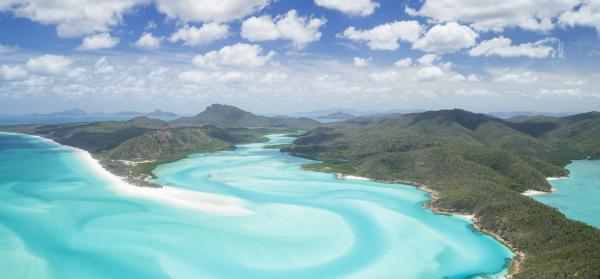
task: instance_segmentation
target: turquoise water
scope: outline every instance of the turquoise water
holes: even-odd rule
[[[550,181],[551,184],[557,191],[550,194],[537,195],[532,197],[541,202],[556,208],[563,213],[569,218],[582,221],[596,227],[600,228],[600,160],[579,160],[573,162],[566,167],[570,173],[569,178]]]
[[[122,196],[112,191],[110,186],[83,162],[73,150],[30,137],[0,134],[0,267],[3,278],[468,278],[480,275],[501,273],[512,253],[491,237],[472,230],[469,222],[462,218],[438,215],[420,206],[429,196],[416,188],[404,185],[382,184],[361,180],[339,180],[334,175],[299,170],[299,165],[308,161],[263,148],[263,144],[244,145],[233,151],[193,156],[158,168],[159,182],[171,186],[237,197],[246,201],[246,207],[254,213],[246,216],[222,216],[212,213],[174,207],[164,203]],[[289,142],[290,138],[272,135],[270,144]]]

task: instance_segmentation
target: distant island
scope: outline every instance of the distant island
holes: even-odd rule
[[[97,115],[118,115],[135,116],[139,116],[158,117],[156,118],[165,117],[177,117],[177,114],[157,109],[151,112],[126,111],[113,113],[101,112],[97,112],[89,113],[83,110],[76,108],[70,109],[62,111],[42,114],[40,113],[29,114],[28,116],[39,116],[37,117],[44,116],[48,117],[57,116],[74,116]]]
[[[343,120],[350,119],[356,117],[356,115],[348,113],[344,113],[344,112],[339,111],[337,112],[321,116],[318,117],[318,119],[328,119]]]
[[[583,223],[568,219],[558,211],[522,194],[529,190],[551,192],[547,178],[569,175],[564,166],[574,159],[600,159],[600,112],[591,112],[561,117],[545,116],[522,116],[504,119],[457,109],[366,117],[358,121],[345,121],[326,124],[307,118],[261,116],[232,106],[214,104],[195,116],[166,121],[141,116],[125,121],[112,121],[72,124],[3,126],[0,130],[42,136],[66,145],[77,147],[92,153],[108,170],[140,186],[160,187],[147,181],[156,165],[181,159],[191,154],[235,149],[237,144],[266,141],[265,134],[296,134],[297,139],[291,144],[266,147],[279,149],[292,155],[319,161],[302,166],[307,170],[336,173],[341,176],[358,176],[378,181],[411,184],[429,192],[432,200],[425,205],[442,214],[466,214],[474,216],[476,228],[497,238],[513,250],[517,255],[510,268],[510,278],[600,278],[600,230]]]

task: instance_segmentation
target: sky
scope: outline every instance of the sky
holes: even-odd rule
[[[179,113],[196,113],[213,103],[231,104],[258,113],[286,113],[331,108],[351,108],[369,111],[461,108],[478,112],[516,111],[573,112],[600,110],[600,0],[294,0],[0,0],[0,114],[43,113],[75,108],[91,111],[113,112],[127,110],[149,111],[158,108]]]

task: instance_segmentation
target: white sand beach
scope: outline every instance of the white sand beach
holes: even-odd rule
[[[244,207],[244,201],[236,198],[218,195],[166,186],[161,188],[141,187],[132,185],[127,183],[121,178],[111,173],[102,167],[100,163],[92,157],[90,153],[80,149],[76,149],[81,159],[94,171],[100,176],[109,182],[113,190],[120,194],[133,197],[147,199],[168,204],[178,207],[192,209],[219,215],[234,216],[242,216],[251,215],[255,213]]]
[[[254,212],[245,208],[243,200],[231,197],[189,190],[166,186],[159,188],[141,187],[132,185],[126,182],[121,178],[104,169],[100,163],[87,151],[74,147],[62,145],[50,139],[39,136],[14,133],[3,133],[4,134],[23,135],[33,137],[49,143],[69,148],[75,151],[81,160],[100,177],[108,182],[112,190],[122,195],[151,200],[177,207],[200,211],[215,214],[229,216],[245,216],[254,214]]]
[[[345,179],[362,180],[370,180],[369,178],[357,176],[351,175],[345,175],[340,173],[336,173],[336,177],[339,179]]]
[[[568,176],[561,176],[557,177],[547,177],[546,180],[548,181],[552,181],[566,179],[570,177]]]

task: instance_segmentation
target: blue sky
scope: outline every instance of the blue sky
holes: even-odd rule
[[[545,111],[585,111],[600,108],[600,0],[503,1],[457,0],[394,1],[390,0],[278,0],[108,0],[104,1],[74,0],[37,1],[33,0],[0,0],[0,113],[48,112],[77,107],[90,111],[147,110],[158,108],[184,113],[194,113],[215,102],[235,105],[258,112],[271,113],[293,112],[335,107],[345,107],[366,110],[462,108],[481,112],[526,110]]]

